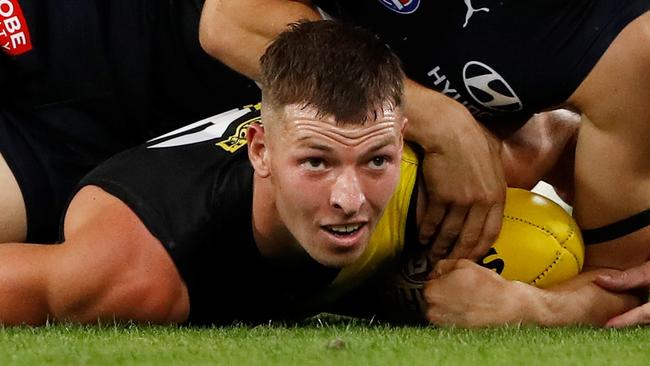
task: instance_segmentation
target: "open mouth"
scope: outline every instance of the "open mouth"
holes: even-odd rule
[[[340,237],[346,237],[354,235],[357,232],[366,224],[364,223],[355,223],[357,224],[337,225],[328,225],[324,226],[325,230],[334,235]]]

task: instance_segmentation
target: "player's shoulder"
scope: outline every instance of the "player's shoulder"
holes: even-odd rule
[[[246,132],[249,125],[260,120],[259,105],[234,109],[193,123],[153,139],[144,144],[115,155],[94,169],[84,180],[85,184],[98,184],[105,181],[132,187],[148,187],[162,181],[173,182],[178,189],[189,184],[188,189],[197,190],[189,186],[203,182],[208,193],[210,187],[217,183],[212,181],[223,174],[203,174],[207,172],[225,172],[224,169],[234,174],[233,162],[238,162],[244,172],[251,169],[247,164],[246,143]]]
[[[163,148],[179,146],[185,146],[209,141],[227,152],[233,153],[237,151],[246,144],[246,134],[248,126],[253,123],[260,123],[261,119],[260,109],[262,104],[249,105],[234,109],[203,119],[180,128],[148,141],[146,145],[147,148]]]

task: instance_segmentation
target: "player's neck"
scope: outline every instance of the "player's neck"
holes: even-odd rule
[[[280,218],[274,199],[274,193],[268,180],[260,178],[254,174],[253,191],[253,203],[252,222],[253,236],[258,249],[261,255],[266,258],[275,261],[290,262],[294,259],[298,261],[304,257],[305,253],[288,230]]]

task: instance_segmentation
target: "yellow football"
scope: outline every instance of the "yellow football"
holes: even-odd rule
[[[572,216],[556,203],[541,195],[522,189],[508,188],[501,233],[487,254],[478,263],[497,272],[506,279],[519,281],[542,288],[561,282],[578,274],[582,268],[584,261],[584,247],[579,229]],[[391,278],[389,286],[384,286],[383,302],[385,314],[389,316],[399,314],[400,320],[417,320],[424,309],[425,304],[421,290],[431,267],[426,258],[427,248],[411,245],[407,247],[399,273]]]
[[[506,202],[500,235],[487,254],[479,263],[494,270],[506,279],[524,282],[542,288],[561,282],[578,274],[582,268],[584,261],[584,246],[578,226],[570,215],[556,203],[541,195],[526,190],[509,188],[507,192]]]

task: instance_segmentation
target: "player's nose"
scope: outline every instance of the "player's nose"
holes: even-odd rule
[[[335,208],[344,212],[346,216],[351,216],[359,212],[366,200],[366,198],[362,190],[362,188],[356,173],[353,169],[345,169],[336,179],[332,187],[330,195],[330,205]]]

